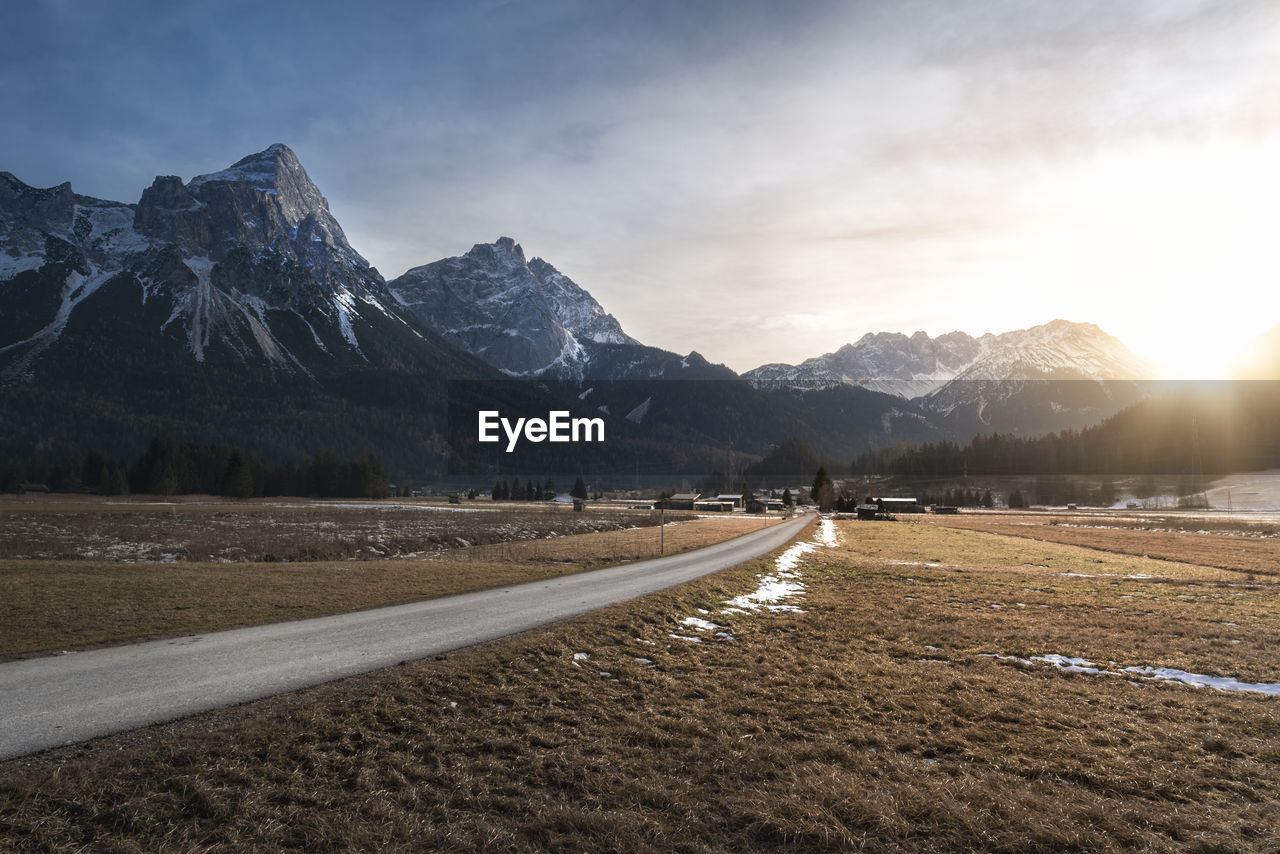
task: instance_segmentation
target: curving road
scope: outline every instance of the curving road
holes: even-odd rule
[[[520,585],[365,611],[66,654],[0,664],[0,760],[290,691],[499,638],[594,610],[609,604],[664,589],[743,562],[780,547],[798,533],[812,516],[805,516],[693,552]]]

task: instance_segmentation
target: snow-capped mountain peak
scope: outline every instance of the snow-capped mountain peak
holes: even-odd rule
[[[922,396],[936,390],[973,362],[980,350],[977,340],[962,332],[951,332],[933,339],[921,330],[909,336],[901,333],[869,333],[831,353],[809,359],[797,366],[782,364],[765,365],[746,373],[743,377],[758,387],[791,386],[805,388],[816,388],[837,385],[856,385],[875,391],[910,398]]]
[[[1056,319],[1046,324],[996,335],[989,333],[978,339],[979,353],[971,363],[955,375],[954,379],[997,381],[1041,379],[1072,380],[1144,380],[1156,377],[1156,367],[1130,351],[1123,343],[1094,324]]]
[[[163,336],[185,333],[188,352],[202,363],[213,350],[236,361],[312,376],[313,358],[369,360],[359,338],[360,317],[377,317],[410,329],[406,319],[397,315],[383,278],[351,247],[324,198],[290,148],[278,143],[222,169],[184,182],[177,176],[158,176],[134,206],[75,195],[68,184],[44,190],[32,188],[7,173],[0,177],[0,284],[25,272],[37,274],[42,286],[59,291],[61,303],[42,326],[27,326],[16,340],[0,342],[4,380],[30,376],[33,364],[57,342],[80,304],[108,285],[120,296],[136,288],[143,305],[169,305],[156,321]]]
[[[500,237],[495,243],[474,245],[466,254],[411,269],[388,285],[397,300],[441,335],[513,376],[548,374],[565,377],[581,377],[590,355],[590,344],[637,344],[589,293],[540,257],[527,260],[522,247],[509,237]]]
[[[958,330],[932,338],[920,330],[910,336],[900,333],[869,333],[829,354],[809,359],[799,365],[769,364],[743,374],[752,384],[765,387],[792,386],[809,388],[848,384],[909,398],[931,396],[953,380],[1104,379],[1144,379],[1154,376],[1154,367],[1095,325],[1058,319],[1035,327],[998,334],[988,333],[976,338]]]

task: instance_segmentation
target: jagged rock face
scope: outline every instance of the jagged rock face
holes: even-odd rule
[[[350,247],[337,221],[330,215],[328,202],[312,182],[289,147],[278,144],[241,160],[224,171],[195,177],[185,186],[177,176],[161,176],[142,194],[133,223],[139,232],[160,241],[176,244],[188,255],[205,255],[216,263],[243,246],[264,248],[290,260],[327,266],[339,264],[361,271],[368,271],[370,265]]]
[[[978,339],[979,350],[976,358],[953,378],[964,381],[985,380],[1140,380],[1153,378],[1157,368],[1132,352],[1120,341],[1093,324],[1055,320],[1047,324],[997,335],[987,334]]]
[[[336,220],[330,215],[328,203],[288,147],[278,144],[241,160],[224,171],[195,177],[185,186],[176,176],[157,177],[138,204],[134,220],[135,229],[148,237],[178,246],[186,257],[204,257],[216,265],[248,248],[256,261],[269,257],[279,266],[289,263],[302,265],[329,285],[385,294],[384,283],[366,260],[353,250]],[[246,290],[260,295],[279,290],[252,280]],[[259,268],[258,280],[267,273]]]
[[[962,332],[952,332],[934,339],[919,330],[909,337],[901,333],[870,333],[832,353],[809,359],[797,366],[776,363],[762,366],[746,373],[743,377],[759,387],[787,386],[805,388],[818,388],[844,384],[855,385],[883,393],[897,395],[908,399],[925,395],[939,388],[975,360],[980,348],[977,340]]]
[[[359,334],[370,322],[398,324],[399,331],[422,337],[398,311],[381,276],[349,244],[326,201],[289,148],[278,143],[219,172],[199,176],[184,184],[178,176],[158,176],[135,206],[75,195],[68,183],[49,189],[32,188],[5,172],[0,178],[0,286],[22,274],[33,273],[21,292],[45,307],[51,292],[60,292],[42,324],[9,331],[0,344],[0,367],[7,382],[28,376],[43,353],[56,343],[81,303],[105,287],[138,289],[142,305],[165,304],[170,308],[158,333],[184,336],[189,353],[201,363],[213,348],[234,361],[266,364],[269,369],[312,375],[318,361],[369,362]]]
[[[966,439],[976,432],[1011,432],[1030,434],[1094,424],[1148,394],[1155,368],[1093,324],[1057,320],[1028,329],[973,337],[959,331],[933,338],[920,331],[909,337],[898,333],[869,334],[833,353],[810,359],[798,366],[775,364],[762,366],[743,376],[759,388],[824,388],[840,385],[853,385],[914,400],[953,434]]]
[[[24,257],[43,249],[45,233],[70,233],[75,216],[76,200],[69,183],[46,189],[31,188],[8,172],[0,172],[0,239],[7,254],[13,257]]]
[[[421,321],[453,343],[482,358],[509,375],[582,378],[590,361],[593,345],[637,345],[591,295],[542,259],[527,260],[521,247],[510,238],[504,237],[491,244],[477,244],[463,256],[449,258],[412,269],[388,284],[393,295]]]
[[[996,430],[1030,435],[1068,428],[1076,429],[1095,424],[1149,394],[1156,368],[1130,351],[1123,343],[1093,324],[1057,320],[1028,329],[980,337],[978,357],[955,377],[921,401],[925,410],[951,424],[951,429],[964,434]]]
[[[850,384],[909,398],[935,396],[954,380],[973,381],[1139,379],[1152,377],[1155,369],[1095,325],[1057,320],[1034,328],[975,338],[963,332],[953,332],[933,338],[920,331],[908,337],[900,333],[871,333],[833,353],[810,359],[797,366],[772,363],[745,373],[744,377],[758,386],[823,387],[840,384]]]
[[[78,263],[120,269],[125,256],[147,246],[147,242],[132,230],[133,206],[75,194],[68,182],[46,190],[30,187],[8,172],[0,172],[0,282],[20,272],[40,268],[52,239],[60,254],[70,252],[78,257]]]

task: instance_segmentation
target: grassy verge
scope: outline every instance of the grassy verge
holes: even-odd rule
[[[0,656],[193,633],[370,608],[537,580],[657,555],[659,532],[651,527],[453,549],[431,559],[327,562],[146,563],[28,560],[0,560]],[[666,553],[671,554],[729,539],[777,520],[740,518],[696,519],[666,526]]]
[[[907,524],[840,523],[843,543],[803,554],[804,613],[722,614],[724,600],[752,590],[774,563],[764,559],[678,588],[442,660],[412,664],[188,723],[171,736],[154,729],[151,744],[114,741],[2,766],[0,785],[0,846],[20,850],[260,850],[495,850],[1254,851],[1280,847],[1280,698],[1019,664],[986,656],[1072,655],[1110,666],[1157,665],[1260,681],[1280,681],[1272,649],[1280,615],[1275,586],[1229,587],[1188,565],[1166,579],[1130,578],[1133,558],[1057,545]],[[716,622],[733,640],[684,624],[691,615]],[[1094,561],[1091,573],[1061,574],[1078,561]]]

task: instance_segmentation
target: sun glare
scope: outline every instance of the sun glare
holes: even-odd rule
[[[1003,274],[1023,273],[1021,310],[1094,322],[1152,361],[1163,379],[1226,379],[1230,365],[1247,345],[1280,317],[1280,241],[1274,240],[1274,224],[1280,220],[1280,143],[1274,142],[1167,146],[1103,158],[1038,183],[1021,198],[1030,218],[1014,249],[1019,261]],[[1027,280],[1041,283],[1034,290],[1024,286]]]

